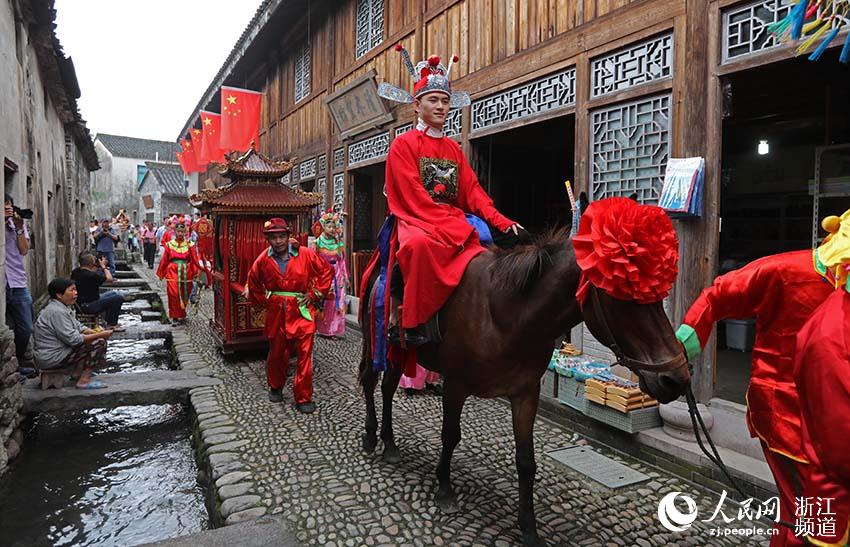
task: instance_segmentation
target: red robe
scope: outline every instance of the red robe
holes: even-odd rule
[[[204,270],[198,259],[195,246],[193,242],[184,239],[181,245],[175,240],[170,240],[165,244],[163,253],[156,274],[158,278],[165,279],[168,297],[168,316],[173,319],[181,319],[186,317],[186,310],[192,290],[194,277],[200,272]]]
[[[427,136],[422,130],[414,129],[394,139],[386,161],[386,190],[389,211],[396,217],[396,234],[391,250],[399,264],[405,284],[404,307],[400,321],[402,328],[412,328],[424,323],[439,311],[459,283],[469,262],[484,250],[475,231],[465,219],[464,212],[475,214],[500,231],[504,231],[514,223],[496,210],[491,199],[481,187],[459,145],[450,138]]]
[[[816,544],[827,545],[846,545],[848,538],[848,517],[850,513],[850,415],[850,307],[850,294],[842,289],[833,292],[810,317],[797,336],[797,348],[794,375],[800,396],[803,425],[803,448],[812,463],[812,472],[804,495],[808,497],[833,498],[832,509],[835,514],[835,536],[818,536]]]
[[[271,255],[273,251],[270,247],[262,252],[255,261],[248,275],[249,299],[252,304],[267,309],[264,333],[270,340],[282,335],[287,338],[297,338],[314,335],[316,322],[305,319],[302,315],[296,298],[273,295],[267,298],[266,291],[279,291],[303,293],[317,291],[323,295],[328,294],[333,278],[333,269],[311,249],[301,246],[291,257],[287,265],[285,276],[281,274],[278,264]],[[315,318],[316,309],[311,307],[311,312]]]
[[[706,288],[688,310],[683,322],[695,329],[701,346],[705,346],[714,324],[717,320],[756,317],[756,336],[752,354],[751,381],[747,392],[748,424],[752,436],[762,439],[771,450],[801,462],[809,461],[800,446],[801,432],[799,399],[793,376],[793,364],[796,334],[809,316],[831,293],[832,289],[813,268],[812,250],[802,250],[765,257],[717,278],[711,287]]]

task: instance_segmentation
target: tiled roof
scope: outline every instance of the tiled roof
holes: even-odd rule
[[[147,161],[145,164],[149,170],[149,173],[159,185],[163,194],[170,195],[176,195],[188,197],[182,170],[179,165],[170,164]]]
[[[252,209],[309,209],[321,204],[323,198],[318,194],[309,193],[293,190],[283,185],[269,186],[245,186],[237,185],[230,189],[222,189],[206,190],[199,195],[192,196],[194,202],[203,201],[213,206]]]
[[[95,140],[99,140],[113,156],[165,162],[177,162],[176,153],[180,151],[179,143],[105,134],[98,134]]]
[[[240,156],[238,152],[232,152],[226,156],[226,162],[223,168],[219,170],[220,174],[228,178],[234,178],[234,176],[254,176],[265,179],[279,179],[291,171],[293,165],[288,161],[275,161],[257,151],[253,147]]]

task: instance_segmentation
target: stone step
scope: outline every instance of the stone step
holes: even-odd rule
[[[143,322],[158,321],[162,320],[162,313],[155,311],[141,311],[141,319]]]
[[[134,325],[129,325],[124,332],[114,332],[110,340],[134,340],[161,339],[170,337],[172,332],[172,326],[163,324],[151,322],[143,322],[145,323]]]
[[[39,379],[29,380],[23,386],[24,409],[28,412],[48,412],[69,411],[96,408],[113,408],[118,406],[181,403],[188,403],[188,391],[193,388],[216,385],[222,383],[219,379],[199,376],[191,371],[151,371],[143,373],[130,373],[98,374],[97,378],[109,387],[102,389],[83,390],[70,385],[59,389],[41,390]]]
[[[150,301],[157,300],[159,297],[157,292],[152,290],[138,290],[134,291],[124,290],[122,292],[124,296],[125,302],[130,302],[140,300],[146,300]]]
[[[148,288],[148,282],[139,278],[134,278],[132,279],[116,279],[111,282],[103,284],[100,288],[102,292],[119,289],[130,288]]]
[[[113,276],[116,280],[119,279],[140,279],[140,276],[134,271],[121,271],[117,270]]]

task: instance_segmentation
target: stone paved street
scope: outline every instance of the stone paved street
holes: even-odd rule
[[[217,351],[209,326],[211,291],[205,291],[201,306],[190,314],[188,329],[195,350],[224,383],[212,389],[215,401],[230,418],[238,437],[249,441],[236,449],[254,480],[254,489],[270,514],[281,516],[300,541],[312,545],[515,545],[520,542],[516,514],[517,484],[509,406],[497,400],[471,399],[464,408],[462,440],[453,459],[453,478],[462,511],[452,516],[445,516],[432,505],[440,443],[441,402],[437,396],[396,394],[395,429],[403,460],[399,465],[384,464],[379,452],[365,456],[360,447],[366,408],[356,379],[361,337],[349,329],[344,340],[316,339],[314,385],[318,412],[309,416],[297,414],[289,404],[277,405],[267,402],[263,359],[258,355],[225,362]],[[742,537],[712,538],[703,523],[681,533],[667,532],[656,517],[659,499],[668,492],[684,491],[700,503],[700,519],[712,514],[720,496],[612,451],[599,451],[651,476],[651,481],[611,491],[544,454],[582,441],[560,425],[538,417],[534,434],[538,466],[535,499],[541,536],[554,545],[742,545]],[[292,402],[291,382],[284,391],[286,404]],[[737,512],[727,504],[727,516]]]

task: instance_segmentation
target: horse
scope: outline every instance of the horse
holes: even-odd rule
[[[660,302],[645,304],[615,299],[592,285],[582,307],[576,297],[581,273],[572,244],[563,229],[540,236],[533,244],[518,246],[510,250],[489,249],[470,261],[458,287],[437,315],[442,341],[417,348],[418,364],[443,375],[442,452],[437,469],[438,487],[434,498],[436,505],[448,514],[459,510],[450,479],[452,453],[461,439],[460,418],[465,400],[470,396],[485,398],[505,397],[510,401],[516,449],[516,464],[519,480],[519,522],[525,546],[547,545],[538,535],[532,495],[536,467],[532,434],[539,403],[540,383],[557,342],[582,320],[597,339],[612,350],[620,363],[638,374],[642,389],[664,404],[683,394],[690,380],[686,357]],[[359,375],[367,406],[363,450],[373,454],[377,445],[377,420],[373,393],[379,377],[372,364],[370,303],[377,272],[369,278],[366,292],[360,296],[364,305],[361,324],[364,335]],[[401,366],[389,366],[382,379],[383,412],[380,437],[384,444],[383,459],[390,463],[400,462],[400,453],[394,439],[392,424],[392,401],[402,373]]]

